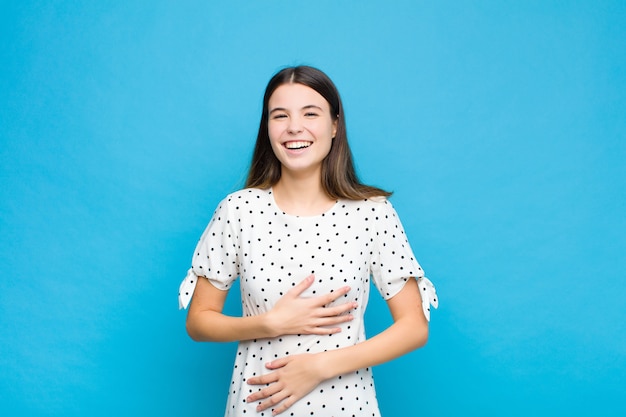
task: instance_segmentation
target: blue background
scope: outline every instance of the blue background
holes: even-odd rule
[[[326,71],[338,85],[346,108],[349,135],[362,180],[395,191],[393,199],[420,262],[437,286],[442,304],[432,317],[430,342],[425,348],[375,369],[383,416],[432,416],[625,415],[626,342],[624,264],[626,260],[626,4],[622,1],[395,1],[175,1],[1,1],[0,17],[0,416],[154,415],[217,416],[223,413],[235,345],[192,343],[184,329],[185,313],[177,310],[177,289],[189,265],[193,248],[219,200],[243,184],[259,120],[263,89],[272,74],[286,64],[312,64]],[[370,335],[391,323],[384,301],[374,296],[368,314]],[[237,313],[238,299],[231,295],[227,311]]]

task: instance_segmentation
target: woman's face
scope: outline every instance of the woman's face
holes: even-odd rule
[[[269,118],[268,123],[268,132],[271,145],[275,154],[282,166],[283,174],[287,171],[292,174],[298,175],[307,174],[318,174],[323,160],[329,153],[337,128],[337,121],[332,119],[329,104],[319,93],[303,84],[282,84],[272,94],[268,103]]]

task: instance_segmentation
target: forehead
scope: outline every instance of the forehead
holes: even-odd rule
[[[320,107],[323,109],[329,109],[329,104],[323,96],[313,89],[302,84],[293,83],[291,84],[284,84],[278,87],[271,95],[268,103],[270,110],[277,107],[286,108],[301,108],[312,105]]]

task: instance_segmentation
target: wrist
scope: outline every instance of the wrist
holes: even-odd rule
[[[316,363],[316,367],[319,373],[320,377],[324,380],[330,379],[339,375],[336,371],[337,367],[333,365],[332,360],[332,356],[330,351],[320,352],[312,355]]]
[[[268,338],[272,338],[277,337],[281,335],[280,331],[278,327],[278,322],[274,318],[271,310],[265,313],[258,316],[260,319],[260,324],[262,331]]]

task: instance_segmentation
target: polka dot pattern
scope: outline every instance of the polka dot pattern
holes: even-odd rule
[[[266,373],[264,362],[292,354],[321,352],[356,344],[365,339],[363,317],[369,297],[370,279],[383,298],[389,299],[399,292],[410,277],[423,277],[424,273],[415,259],[399,219],[390,202],[384,199],[354,201],[340,200],[328,211],[317,216],[305,217],[289,215],[281,211],[275,202],[271,190],[247,189],[232,193],[220,203],[198,244],[192,260],[192,267],[181,287],[179,297],[181,307],[186,307],[193,293],[198,276],[206,276],[213,285],[227,291],[239,276],[243,314],[249,316],[267,312],[282,295],[312,272],[317,280],[302,296],[312,296],[324,294],[346,285],[351,287],[350,292],[334,303],[357,301],[358,307],[353,312],[355,320],[341,325],[342,332],[332,335],[288,335],[272,339],[262,339],[239,342],[225,416],[264,415],[255,411],[256,404],[246,404],[245,398],[260,387],[246,385],[247,378]],[[285,415],[304,416],[379,416],[372,373],[368,368],[325,381],[312,392],[289,409]]]

